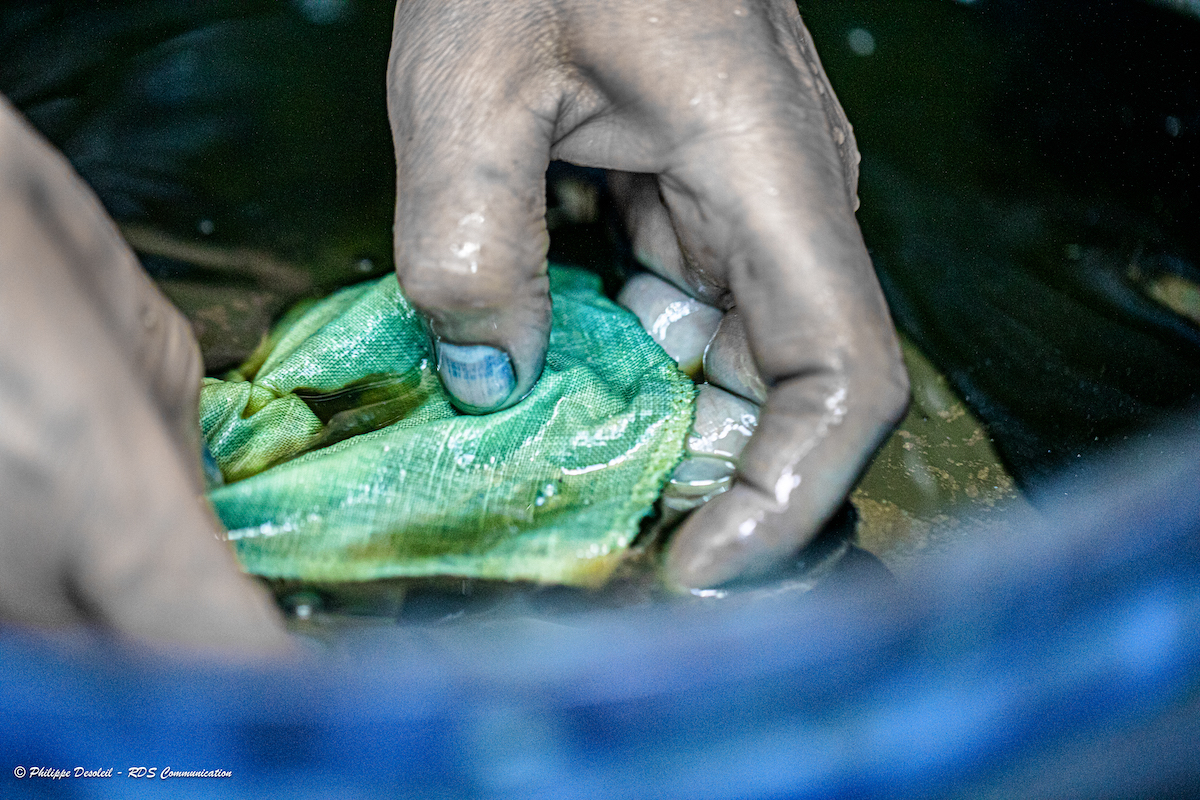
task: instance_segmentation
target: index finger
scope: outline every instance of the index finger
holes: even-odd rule
[[[695,513],[675,535],[667,555],[668,578],[685,586],[707,586],[766,570],[807,543],[834,511],[907,404],[908,385],[894,328],[854,216],[847,172],[823,94],[833,95],[822,74],[803,58],[780,59],[787,70],[767,94],[773,110],[754,109],[755,124],[733,136],[702,137],[682,148],[673,167],[660,180],[681,244],[702,268],[724,271],[745,325],[752,354],[770,390],[757,430],[742,455],[736,486]]]

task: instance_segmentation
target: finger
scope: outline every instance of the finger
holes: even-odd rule
[[[609,175],[609,186],[621,211],[638,261],[649,270],[692,296],[706,300],[709,306],[724,307],[733,302],[728,290],[721,282],[723,278],[708,273],[687,258],[681,248],[669,213],[661,201],[656,176],[613,171]],[[716,333],[709,342],[703,356],[704,376],[709,382],[761,404],[766,399],[766,389],[751,355],[744,324],[736,309],[730,309],[722,320]],[[658,311],[650,299],[635,301],[630,299],[643,291],[639,286],[628,287],[617,300],[632,310],[636,301],[645,329],[651,330]]]
[[[26,185],[25,199],[38,214],[38,224],[45,235],[38,243],[52,249],[89,298],[105,330],[143,385],[184,453],[199,452],[198,397],[203,368],[199,349],[189,323],[153,284],[91,190],[64,159],[0,95],[0,124],[5,128],[7,164],[21,164],[21,173],[35,178]]]
[[[112,303],[98,302],[78,258],[104,258],[106,250],[88,235],[96,231],[94,198],[71,195],[77,180],[64,162],[12,115],[0,113],[0,362],[0,508],[0,616],[38,625],[88,621],[107,625],[128,636],[163,642],[262,650],[286,645],[281,622],[260,589],[240,574],[227,548],[215,538],[218,528],[197,493],[194,452],[182,450],[159,407],[161,389],[147,386],[147,365],[125,353],[130,329],[114,322]]]
[[[704,353],[703,364],[705,378],[710,383],[760,405],[766,401],[767,388],[760,375],[752,354],[744,322],[739,311],[735,308],[726,313]]]
[[[744,278],[737,296],[745,314],[752,351],[772,385],[756,431],[739,462],[738,485],[697,512],[674,536],[667,556],[667,570],[670,580],[685,586],[708,586],[763,572],[807,543],[838,505],[882,439],[902,414],[907,401],[907,380],[894,345],[891,324],[881,300],[864,291],[860,282],[874,277],[855,264],[853,251],[826,247],[823,255],[858,280],[849,280],[840,271],[826,276],[814,269],[800,286],[792,286],[785,269],[767,274],[774,291],[763,292]],[[759,265],[773,261],[759,253]]]
[[[27,623],[55,625],[83,622],[103,625],[125,636],[158,643],[263,652],[287,647],[280,619],[261,590],[240,574],[193,482],[190,459],[181,454],[151,400],[108,336],[98,315],[54,261],[13,264],[8,251],[0,267],[5,301],[0,329],[7,343],[14,332],[28,338],[28,347],[6,349],[0,359],[0,410],[6,422],[0,433],[0,501],[6,512],[0,531],[0,616]],[[4,218],[28,224],[8,203]]]
[[[646,269],[708,305],[724,309],[729,301],[728,287],[723,278],[703,272],[700,266],[689,260],[681,249],[671,217],[660,196],[658,178],[653,175],[612,170],[607,174],[609,189],[620,212],[636,258]]]
[[[818,56],[811,35],[802,21],[797,4],[785,2],[770,6],[772,20],[779,33],[778,39],[786,55],[807,89],[816,93],[821,103],[839,157],[845,188],[853,210],[857,211],[859,204],[857,192],[860,158],[851,124],[834,92]]]
[[[782,412],[776,389],[760,417],[757,432],[741,455],[736,485],[700,509],[675,533],[667,553],[666,570],[669,580],[679,586],[704,587],[765,573],[807,544],[834,512],[900,414],[881,402],[872,408],[854,410],[837,404],[852,395],[870,394],[874,388],[886,397],[887,387],[872,387],[868,382],[843,394],[818,380],[782,387],[785,400],[802,405]]]
[[[697,391],[694,420],[683,459],[673,472],[662,494],[664,508],[683,511],[698,507],[730,488],[743,450],[757,425],[758,407],[753,403],[709,384],[702,384]]]
[[[679,366],[681,370],[694,378],[700,374],[705,349],[721,321],[722,314],[720,310],[696,300],[665,281],[646,272],[630,277],[617,297],[618,303],[635,314],[650,335]]]
[[[881,302],[841,275],[810,272],[803,286],[792,285],[783,269],[771,275],[774,291],[763,292],[744,279],[737,296],[745,314],[751,347],[771,386],[756,432],[740,457],[737,486],[696,513],[674,536],[667,558],[668,577],[683,586],[709,586],[738,577],[760,573],[806,544],[834,511],[888,431],[901,416],[907,401],[907,380],[893,344],[891,323]],[[826,250],[824,254],[860,281],[872,280],[871,274],[853,268],[853,253]],[[812,302],[810,291],[822,302]]]
[[[760,410],[756,404],[709,384],[702,384],[697,391],[695,419],[686,447],[688,454],[739,462],[743,451],[757,427]]]
[[[663,193],[684,250],[700,265],[715,271],[725,265],[756,365],[770,391],[756,433],[741,458],[737,486],[695,513],[676,534],[666,558],[669,578],[686,586],[704,586],[762,572],[807,543],[838,505],[875,449],[906,407],[907,382],[892,324],[853,215],[839,153],[819,99],[796,74],[792,91],[776,111],[775,123],[730,140],[700,139],[682,153],[680,165],[662,178]]]
[[[291,648],[279,614],[266,592],[242,574],[228,546],[218,538],[219,525],[205,501],[191,490],[189,471],[170,451],[170,443],[149,426],[134,435],[101,427],[79,445],[75,462],[64,465],[63,478],[76,486],[86,476],[71,472],[90,472],[99,458],[106,458],[112,466],[98,486],[85,520],[75,514],[65,523],[76,526],[75,546],[66,579],[87,619],[124,634],[154,643],[258,653],[285,652]],[[125,424],[139,420],[126,413]]]
[[[509,22],[497,20],[493,38],[480,33],[488,29],[489,19],[468,18],[458,4],[398,5],[388,89],[389,111],[397,158],[397,201],[394,232],[397,274],[406,293],[431,323],[442,381],[460,410],[475,413],[493,411],[516,403],[533,387],[542,370],[550,323],[544,176],[548,165],[554,114],[550,91],[540,84],[536,50],[507,35]],[[433,48],[413,32],[436,30],[453,44]]]
[[[99,624],[128,637],[159,643],[263,652],[287,647],[281,621],[260,589],[239,572],[227,547],[217,539],[218,526],[196,491],[190,455],[182,455],[149,396],[109,336],[100,316],[56,258],[13,259],[13,248],[6,248],[0,268],[1,340],[11,344],[19,333],[27,345],[0,353],[0,414],[0,503],[6,511],[0,529],[0,616],[27,623],[55,625],[82,622]],[[16,204],[2,202],[4,219],[15,223],[4,235],[37,228]]]

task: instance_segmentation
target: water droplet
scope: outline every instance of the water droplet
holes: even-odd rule
[[[477,242],[469,241],[460,244],[451,246],[451,250],[457,257],[464,258],[474,255],[480,252],[481,248],[481,244]]]
[[[282,601],[281,605],[296,618],[302,620],[310,620],[314,614],[321,612],[323,605],[321,597],[313,592],[300,592],[289,596]]]
[[[802,481],[802,476],[793,473],[791,468],[787,466],[777,481],[775,487],[775,495],[777,503],[781,506],[786,506],[792,491],[798,487]]]
[[[544,505],[557,494],[557,486],[553,481],[544,485],[538,492],[535,499],[535,505],[539,507]]]

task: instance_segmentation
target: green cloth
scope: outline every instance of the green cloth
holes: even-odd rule
[[[244,366],[226,380],[206,379],[199,407],[203,434],[228,483],[208,493],[245,570],[264,576],[315,581],[357,581],[393,577],[456,576],[597,586],[611,574],[683,451],[692,416],[693,384],[629,314],[601,295],[599,278],[577,269],[550,268],[553,321],[545,372],[531,394],[511,409],[484,416],[462,416],[450,404],[440,384],[421,319],[401,293],[394,276],[348,288],[290,313]]]

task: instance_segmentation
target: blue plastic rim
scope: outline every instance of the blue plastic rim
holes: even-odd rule
[[[0,633],[2,796],[205,796],[574,797],[736,798],[918,796],[1148,796],[1200,787],[1200,540],[1200,426],[1190,421],[1184,431],[1159,432],[1117,467],[1099,468],[1090,483],[1059,487],[1060,502],[1037,519],[1014,520],[1006,534],[933,558],[901,585],[833,583],[808,594],[756,592],[700,608],[663,605],[444,625],[367,628],[331,652],[284,664],[250,666],[147,655],[88,634],[53,636],[7,629]],[[34,768],[115,770],[113,778],[18,778],[13,771]],[[225,770],[228,778],[161,778],[163,771]],[[153,779],[127,777],[139,766],[155,770]]]

